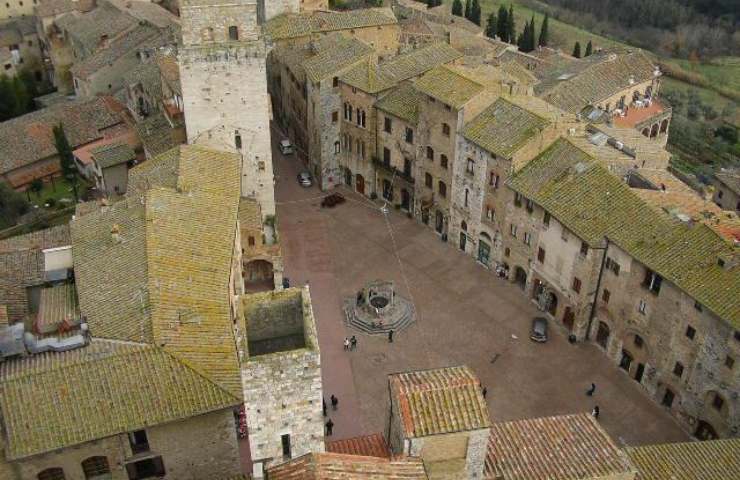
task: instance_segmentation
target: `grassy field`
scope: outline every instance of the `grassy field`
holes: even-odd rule
[[[44,182],[44,188],[37,194],[33,192],[28,192],[28,197],[32,205],[36,205],[40,208],[44,208],[44,205],[51,199],[57,204],[64,198],[69,199],[68,205],[74,204],[74,194],[71,187],[66,179],[60,178],[55,178],[53,182]],[[81,179],[78,185],[78,193],[82,196],[88,185]]]

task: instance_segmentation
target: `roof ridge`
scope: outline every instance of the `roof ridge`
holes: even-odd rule
[[[238,397],[233,393],[192,365],[191,362],[172,351],[166,346],[162,347],[156,346],[155,347],[168,355],[184,367],[188,369],[209,383],[216,387],[221,391],[240,403],[244,401],[243,397]]]

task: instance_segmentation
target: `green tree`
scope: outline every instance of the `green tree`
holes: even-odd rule
[[[538,43],[539,46],[547,46],[548,42],[548,25],[549,15],[546,13],[542,23]]]
[[[0,75],[0,121],[4,121],[13,118],[17,109],[16,105],[16,101],[11,80],[6,75]]]
[[[510,4],[509,9],[507,16],[507,35],[510,43],[514,43],[516,38],[516,28],[514,16],[513,5],[514,4]]]
[[[60,159],[60,164],[63,175],[73,188],[76,202],[78,200],[77,187],[78,182],[77,169],[75,165],[71,147],[64,131],[62,123],[57,126],[53,127],[53,131],[55,146]]]
[[[585,51],[585,57],[589,56],[592,54],[593,48],[592,42],[590,39],[589,42],[587,44]]]
[[[23,195],[16,191],[4,182],[0,182],[0,228],[6,228],[17,224],[17,218],[29,211],[29,203]]]
[[[508,13],[506,7],[502,4],[499,9],[496,29],[498,33],[500,39],[504,42],[509,42],[508,31]]]
[[[29,188],[30,190],[38,196],[39,194],[43,189],[43,182],[40,178],[36,178],[30,183]]]
[[[488,17],[486,26],[485,31],[485,35],[490,38],[495,38],[497,34],[497,18],[495,14],[491,12]]]
[[[472,0],[471,13],[470,20],[477,25],[481,26],[481,8],[479,0]]]
[[[529,24],[525,22],[524,30],[520,34],[517,39],[517,45],[521,51],[527,51],[527,47],[529,34]]]
[[[463,16],[463,6],[461,0],[454,0],[452,6],[452,14],[458,16]]]
[[[581,58],[581,47],[579,42],[577,41],[574,46],[574,50],[573,51],[572,56],[576,58]]]
[[[465,6],[464,17],[469,20],[470,20],[471,16],[472,6],[472,1],[470,0],[466,0]]]
[[[532,52],[536,47],[536,31],[534,15],[533,15],[530,22],[529,26],[529,30],[527,40],[527,51]]]

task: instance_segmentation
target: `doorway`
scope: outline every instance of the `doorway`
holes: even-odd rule
[[[401,208],[404,210],[409,211],[410,209],[410,195],[408,191],[405,188],[401,190]]]
[[[356,180],[356,191],[361,194],[365,194],[365,184],[363,175],[357,174],[355,178]]]
[[[443,215],[441,211],[437,210],[435,216],[435,229],[438,233],[442,234],[443,233],[444,225],[444,219]]]
[[[517,266],[515,270],[515,282],[523,291],[526,287],[527,277],[527,275],[523,268]]]
[[[566,307],[563,317],[563,324],[565,325],[569,332],[573,330],[574,324],[574,316],[575,316],[573,311],[570,307]]]
[[[459,244],[460,250],[464,252],[466,249],[467,240],[467,236],[464,232],[460,232],[460,239]]]
[[[489,244],[481,240],[479,241],[478,260],[479,262],[487,266],[489,265],[490,259],[490,252],[491,248]]]

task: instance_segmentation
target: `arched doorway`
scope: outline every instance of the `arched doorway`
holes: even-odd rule
[[[709,423],[703,420],[699,420],[694,436],[700,440],[711,440],[718,439],[719,436],[713,426]]]
[[[661,123],[660,128],[660,133],[666,133],[668,126],[668,119],[664,119]]]
[[[404,210],[409,211],[410,209],[410,195],[408,191],[405,188],[401,190],[401,208]]]
[[[435,214],[435,229],[439,234],[443,233],[444,225],[444,217],[441,211],[437,210]]]
[[[246,292],[255,292],[271,290],[274,288],[274,273],[272,263],[262,259],[258,259],[246,263],[244,267],[244,284]]]
[[[608,343],[610,334],[610,330],[607,324],[603,322],[599,322],[597,331],[596,340],[597,344],[601,346],[602,348],[607,349],[608,347]]]
[[[515,269],[515,274],[514,281],[523,291],[526,287],[527,277],[526,271],[518,265]]]
[[[485,232],[481,232],[479,240],[478,257],[479,262],[486,266],[490,266],[491,240],[489,235]]]
[[[361,174],[357,174],[355,177],[356,185],[356,191],[361,194],[365,194],[365,185],[364,178]]]

